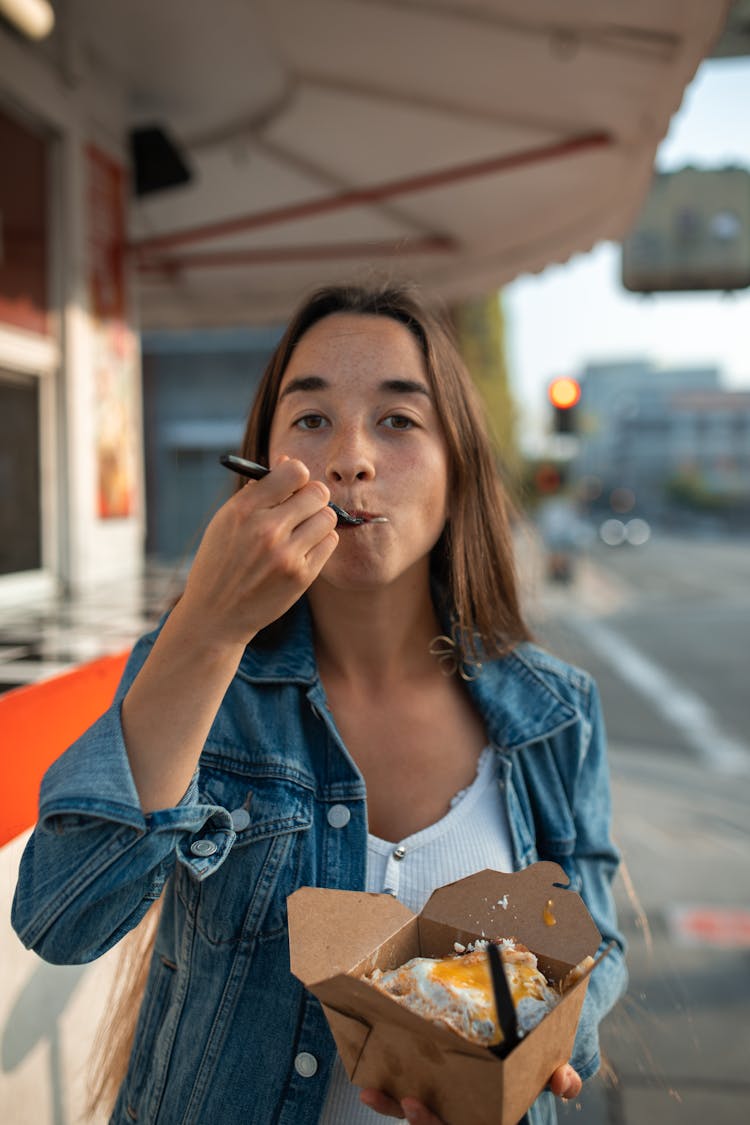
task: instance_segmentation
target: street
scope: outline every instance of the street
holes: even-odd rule
[[[625,861],[615,887],[622,928],[629,943],[630,990],[601,1028],[605,1066],[559,1114],[564,1125],[745,1125],[750,1101],[750,1038],[747,1022],[750,1000],[750,713],[747,667],[750,636],[750,542],[655,538],[642,548],[593,547],[578,565],[571,585],[545,583],[538,543],[531,534],[519,543],[522,582],[529,613],[540,641],[556,653],[589,669],[599,682],[609,734],[614,804],[614,835]],[[86,968],[50,966],[25,951],[10,930],[6,913],[2,936],[9,980],[15,981],[2,1016],[3,1091],[14,1125],[80,1120],[89,1052],[102,1007],[119,967],[119,950]],[[27,639],[27,647],[8,664],[8,683],[22,670],[31,683],[49,670],[49,661],[70,662],[92,654],[93,635],[104,649],[125,643],[168,603],[175,576],[155,573],[145,594],[114,588],[51,616],[9,623],[8,649]],[[3,884],[9,906],[23,840],[22,836],[3,850]]]
[[[530,603],[538,638],[548,649],[589,669],[599,681],[610,740],[614,804],[614,833],[625,863],[615,886],[621,920],[629,945],[630,989],[603,1027],[602,1041],[606,1062],[602,1072],[560,1116],[581,1125],[696,1125],[710,1119],[713,1125],[738,1125],[748,1119],[750,1040],[747,1025],[750,996],[750,714],[747,667],[750,644],[750,543],[746,540],[703,541],[655,536],[645,547],[612,549],[598,543],[581,562],[570,586],[544,584]]]

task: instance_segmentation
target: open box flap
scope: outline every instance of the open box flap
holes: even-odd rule
[[[575,965],[586,956],[594,954],[601,941],[601,936],[580,896],[565,888],[570,881],[560,865],[549,862],[539,862],[519,872],[504,873],[487,869],[437,889],[432,895],[419,915],[420,943],[424,953],[434,941],[439,946],[445,946],[445,927],[453,928],[460,942],[479,938],[514,937],[540,956]]]
[[[391,895],[302,887],[287,898],[291,971],[309,988],[314,983],[348,971],[369,955],[372,949],[393,936],[400,928],[414,919],[413,913]]]

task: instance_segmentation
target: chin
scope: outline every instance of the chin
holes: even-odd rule
[[[415,584],[423,582],[429,588],[429,556],[407,561],[384,558],[382,552],[376,556],[363,554],[356,556],[338,549],[324,567],[317,581],[339,590],[351,592],[371,593],[397,587],[403,582],[411,590],[415,590]]]
[[[317,581],[338,590],[353,592],[370,592],[388,587],[396,578],[385,573],[382,566],[373,566],[331,567],[329,563],[323,570]]]

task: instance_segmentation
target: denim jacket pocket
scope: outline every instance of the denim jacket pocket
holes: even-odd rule
[[[204,767],[200,781],[201,792],[211,803],[225,807],[232,817],[237,835],[230,853],[218,869],[199,884],[184,869],[177,872],[177,891],[187,908],[195,910],[196,926],[200,934],[212,944],[238,943],[273,934],[286,927],[286,897],[300,884],[313,821],[313,791],[296,777],[288,776],[280,766],[252,769],[243,765],[235,771],[223,763]]]

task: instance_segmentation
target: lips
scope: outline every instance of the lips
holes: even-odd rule
[[[359,525],[347,524],[339,525],[353,530],[357,526],[362,526],[369,523],[378,522],[383,523],[388,522],[387,518],[374,512],[367,510],[348,507],[347,510],[350,515],[362,521]]]

